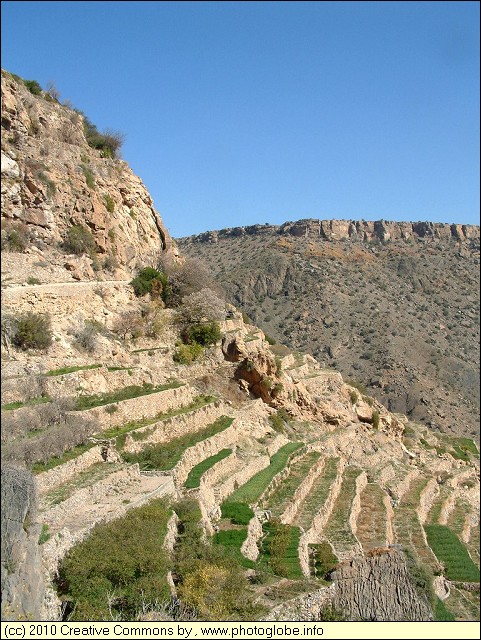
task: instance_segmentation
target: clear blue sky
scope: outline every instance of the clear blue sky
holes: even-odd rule
[[[63,100],[69,99],[101,129],[114,128],[127,134],[122,156],[143,180],[172,235],[178,237],[211,229],[268,222],[275,224],[307,217],[351,219],[422,220],[479,224],[479,72],[479,2],[20,2],[2,2],[2,68],[44,85],[53,80]]]

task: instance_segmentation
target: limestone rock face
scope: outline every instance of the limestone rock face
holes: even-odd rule
[[[1,84],[2,132],[1,170],[2,174],[2,231],[20,225],[29,240],[29,244],[42,249],[62,246],[70,227],[82,224],[92,234],[99,262],[108,257],[115,258],[118,265],[130,271],[140,264],[144,265],[150,254],[153,258],[166,251],[175,251],[174,245],[155,208],[152,199],[140,178],[135,176],[125,161],[102,156],[103,152],[89,146],[85,137],[82,115],[72,109],[42,95],[32,95],[24,85],[10,74],[2,70]]]
[[[419,595],[414,586],[402,554],[394,549],[380,549],[372,552],[364,557],[357,557],[340,565],[333,575],[336,586],[334,606],[348,613],[348,620],[375,621],[431,621],[434,617],[425,597]]]

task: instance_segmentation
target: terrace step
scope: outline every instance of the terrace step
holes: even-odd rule
[[[385,546],[390,543],[388,529],[388,519],[385,499],[387,495],[377,483],[368,483],[362,492],[360,498],[360,510],[356,525],[356,535],[362,546],[363,551],[365,552],[373,548]]]
[[[175,492],[175,487],[171,476],[144,476],[140,474],[138,465],[125,465],[120,468],[116,468],[106,477],[91,485],[75,491],[73,495],[55,506],[45,508],[42,514],[42,521],[48,525],[50,533],[54,533],[65,528],[74,533],[81,531],[87,531],[100,521],[106,521],[121,516],[128,508],[142,504],[152,498]]]
[[[323,537],[327,539],[333,547],[335,555],[341,560],[345,559],[361,551],[361,546],[354,532],[355,520],[356,512],[353,513],[355,503],[355,499],[359,492],[357,488],[365,483],[358,482],[366,476],[360,469],[348,466],[344,470],[341,486],[336,500],[331,511],[331,514],[323,530]]]
[[[195,389],[189,385],[181,383],[178,387],[170,388],[128,399],[115,401],[91,408],[68,413],[80,414],[84,417],[91,418],[98,422],[100,431],[118,427],[129,422],[146,418],[153,418],[158,414],[179,408],[188,404],[192,401],[197,393]]]
[[[428,565],[435,571],[439,570],[439,564],[435,556],[427,543],[426,535],[424,529],[419,520],[418,508],[421,495],[428,483],[428,479],[422,476],[411,476],[409,486],[400,499],[399,504],[395,506],[394,511],[393,525],[395,542],[404,546],[411,550],[411,551],[419,563]]]

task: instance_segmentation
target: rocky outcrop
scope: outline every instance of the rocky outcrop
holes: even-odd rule
[[[347,614],[349,621],[430,621],[434,618],[425,596],[418,593],[410,576],[403,555],[394,549],[378,549],[372,551],[365,557],[358,557],[342,563],[332,575],[336,585],[335,596],[333,600],[334,606]]]
[[[3,465],[1,472],[1,559],[2,620],[40,620],[43,615],[43,601],[46,589],[41,561],[41,548],[38,544],[40,529],[36,519],[37,510],[36,493],[33,477],[25,470]]]
[[[29,246],[33,245],[42,252],[62,247],[71,228],[81,224],[93,240],[92,252],[95,256],[94,263],[110,258],[111,263],[130,271],[138,264],[144,265],[149,253],[154,259],[164,252],[175,252],[174,245],[155,208],[151,197],[144,185],[124,161],[110,157],[104,152],[89,146],[85,135],[83,115],[69,107],[49,98],[47,94],[33,95],[20,80],[2,70],[1,84],[2,88],[2,232],[17,228],[25,237]],[[76,256],[70,256],[68,269],[80,269],[79,277],[86,279],[97,278],[88,264],[82,266]]]
[[[414,237],[429,239],[453,239],[459,241],[479,239],[479,227],[474,225],[460,225],[443,223],[421,222],[369,221],[304,219],[294,222],[287,222],[281,225],[256,225],[245,227],[228,228],[217,231],[211,231],[189,237],[189,242],[200,243],[215,243],[225,238],[247,235],[276,234],[286,236],[321,238],[327,240],[358,239],[362,241],[369,242],[376,240],[383,242],[394,240],[408,240]]]

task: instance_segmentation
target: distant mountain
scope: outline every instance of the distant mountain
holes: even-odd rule
[[[277,226],[265,225],[232,228],[179,239],[178,244],[184,254],[203,258],[210,266],[232,302],[240,307],[273,338],[291,348],[311,353],[324,365],[336,368],[347,378],[363,385],[392,411],[405,413],[411,418],[435,429],[479,438],[479,226],[430,223],[301,220]]]

